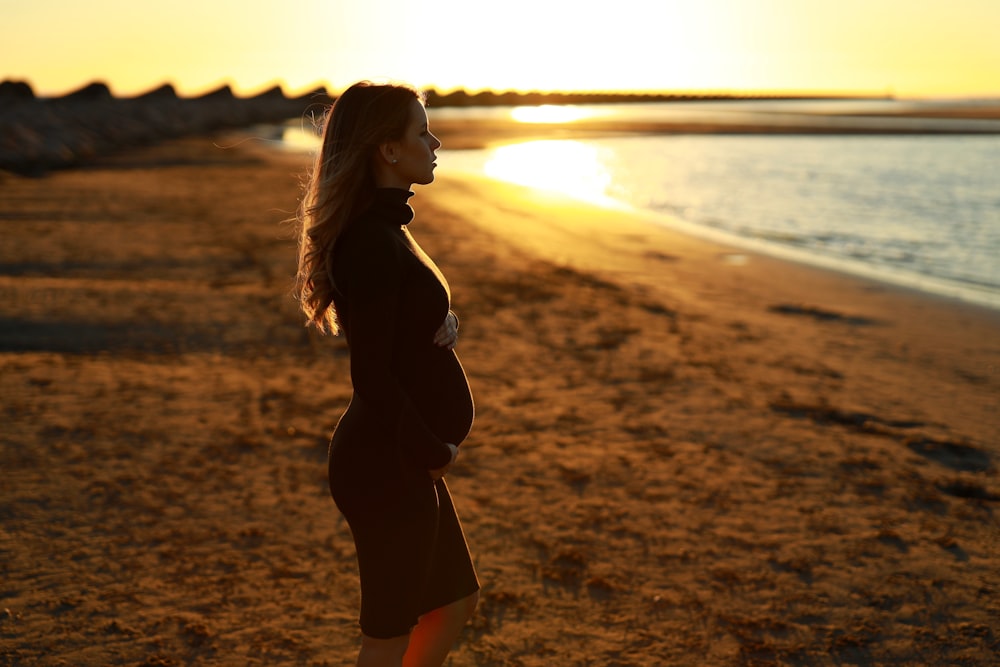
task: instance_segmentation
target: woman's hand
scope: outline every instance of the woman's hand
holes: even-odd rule
[[[434,343],[439,346],[450,350],[454,349],[457,343],[458,322],[458,318],[453,312],[449,311],[443,323],[435,334]]]
[[[449,443],[445,443],[451,451],[451,460],[444,467],[428,471],[431,477],[435,482],[445,476],[457,458],[458,452],[458,448],[456,445]]]

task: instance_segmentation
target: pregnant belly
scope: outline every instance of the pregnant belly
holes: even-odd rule
[[[474,417],[474,404],[467,378],[459,360],[453,351],[437,350],[427,361],[416,375],[407,383],[410,397],[430,430],[442,440],[458,445],[465,439],[471,429]]]

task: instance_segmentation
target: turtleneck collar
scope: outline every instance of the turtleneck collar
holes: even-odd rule
[[[377,188],[375,194],[371,210],[381,219],[392,225],[406,225],[414,218],[414,212],[408,204],[408,200],[414,193],[410,191],[398,188]]]

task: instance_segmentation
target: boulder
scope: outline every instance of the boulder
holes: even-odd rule
[[[69,93],[59,99],[72,102],[81,101],[106,101],[114,98],[107,84],[100,82],[92,82],[75,91]]]
[[[20,101],[29,100],[33,100],[35,97],[32,87],[27,82],[21,81],[5,80],[0,83],[0,100],[16,100]]]

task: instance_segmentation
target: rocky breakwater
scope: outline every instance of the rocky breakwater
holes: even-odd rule
[[[61,97],[46,98],[36,96],[28,83],[5,81],[0,84],[0,169],[27,175],[38,175],[52,169],[78,166],[125,147],[149,144],[166,139],[264,123],[275,123],[301,116],[311,105],[328,104],[331,100],[324,88],[319,88],[304,95],[289,98],[278,86],[253,96],[237,97],[228,85],[198,97],[179,97],[172,86],[165,85],[136,97],[115,97],[105,83],[93,83]]]

